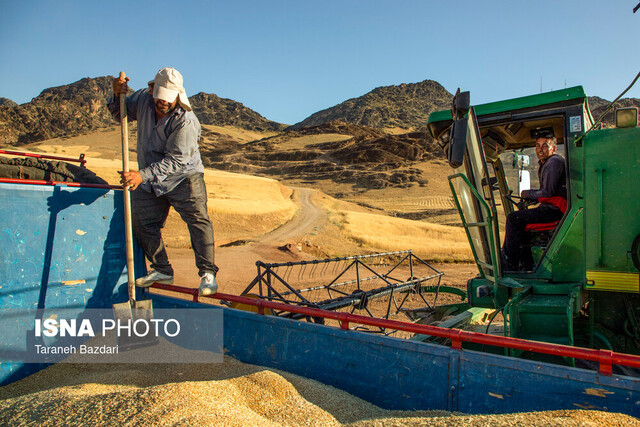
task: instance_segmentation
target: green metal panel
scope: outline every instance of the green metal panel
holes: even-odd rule
[[[582,282],[584,278],[583,247],[583,212],[582,208],[574,206],[567,216],[566,220],[561,226],[552,244],[538,269],[536,276],[540,278],[549,278],[556,283],[563,283]],[[547,277],[550,271],[552,277]]]
[[[570,88],[544,93],[495,102],[483,104],[475,106],[477,116],[481,116],[485,115],[511,111],[558,103],[574,99],[587,98],[582,86],[576,86]],[[451,111],[446,110],[432,113],[429,117],[427,124],[443,121],[452,121]]]
[[[565,122],[566,142],[561,153],[566,160],[568,179],[568,194],[569,210],[566,214],[564,220],[550,244],[547,251],[536,272],[536,278],[551,280],[556,283],[566,283],[583,282],[585,274],[583,255],[583,209],[584,205],[583,176],[583,146],[578,146],[573,142],[575,137],[584,133],[586,125],[585,123],[586,105],[576,104],[565,109]],[[576,120],[580,125],[576,126]]]
[[[638,315],[639,299],[638,292],[640,284],[638,272],[631,259],[631,248],[633,240],[640,232],[640,200],[637,194],[637,186],[640,176],[640,128],[594,130],[583,139],[584,166],[584,249],[586,289],[590,291],[590,344],[625,352],[637,353]],[[606,331],[604,335],[598,335],[598,331]]]
[[[573,319],[579,308],[577,303],[580,286],[538,284],[532,286],[516,296],[505,309],[509,319],[508,336],[539,341],[570,345],[574,345]],[[517,351],[512,354],[519,356],[521,352]]]
[[[637,193],[637,187],[640,180],[640,127],[629,129],[612,129],[593,131],[583,139],[584,161],[584,240],[585,266],[587,271],[629,272],[638,273],[631,260],[630,252],[633,240],[640,232],[640,198]]]

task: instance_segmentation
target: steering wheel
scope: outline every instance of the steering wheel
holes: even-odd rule
[[[507,193],[504,197],[509,201],[519,210],[523,210],[537,203],[536,201],[528,199],[523,198],[518,196],[514,196],[512,195],[512,191],[510,191],[508,195]]]

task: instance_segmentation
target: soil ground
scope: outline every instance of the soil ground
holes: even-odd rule
[[[268,263],[307,260],[316,258],[313,254],[305,251],[307,247],[298,243],[314,229],[322,229],[327,223],[327,213],[313,202],[311,190],[298,188],[300,209],[291,221],[253,241],[216,246],[216,263],[220,268],[217,278],[220,292],[239,295],[243,292],[257,274],[256,261]],[[198,287],[199,282],[192,249],[167,247],[168,253],[174,269],[174,279],[176,285],[192,288]],[[476,264],[466,263],[439,263],[430,265],[444,274],[441,284],[466,289],[466,281],[477,274]]]
[[[216,247],[216,262],[221,268],[218,274],[219,292],[240,295],[255,277],[257,273],[255,262],[259,260],[266,263],[296,261],[311,257],[302,253],[297,254],[286,249],[281,249],[276,245],[256,242],[237,247]],[[175,284],[189,288],[198,288],[199,280],[194,262],[192,249],[176,248],[168,248],[169,257],[174,269],[175,279]],[[477,275],[478,271],[476,264],[462,263],[438,263],[430,265],[437,270],[445,274],[442,278],[441,285],[452,286],[466,290],[466,282]]]

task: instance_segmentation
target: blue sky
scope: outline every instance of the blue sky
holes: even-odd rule
[[[123,69],[131,79],[130,87],[141,88],[164,66],[173,66],[183,73],[188,96],[204,92],[239,101],[271,120],[292,125],[318,111],[362,95],[377,87],[434,79],[452,93],[458,87],[470,91],[473,105],[582,84],[588,94],[613,100],[640,71],[638,36],[640,13],[631,13],[638,0],[445,1],[417,0],[333,0],[133,1],[16,1],[0,0],[0,96],[24,104],[46,88],[72,83],[84,77],[115,75]],[[640,98],[640,82],[625,96]]]

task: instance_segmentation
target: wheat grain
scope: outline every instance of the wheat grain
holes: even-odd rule
[[[444,411],[387,411],[337,389],[292,374],[241,363],[227,356],[223,364],[83,365],[57,364],[14,384],[0,388],[0,425],[206,425],[253,426],[308,425],[395,426],[416,425],[439,426],[484,425],[498,426],[517,425],[548,426],[625,426],[640,425],[637,419],[626,415],[589,411],[558,411],[497,415],[472,415],[451,413]]]

